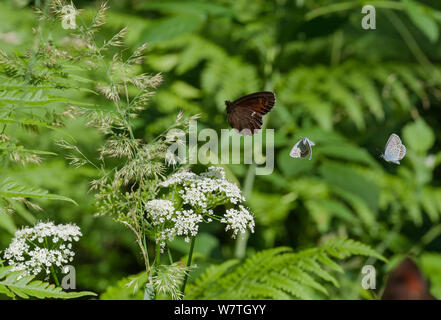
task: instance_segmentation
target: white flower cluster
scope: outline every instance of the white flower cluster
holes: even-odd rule
[[[196,236],[199,228],[198,223],[202,222],[202,216],[197,214],[192,210],[187,210],[175,211],[172,201],[166,200],[152,200],[146,203],[146,210],[148,215],[152,222],[152,225],[158,227],[160,235],[157,241],[159,241],[162,248],[164,248],[167,241],[172,241],[175,236],[185,236],[185,241],[189,242],[191,236]]]
[[[209,198],[214,195],[218,197],[224,197],[233,204],[237,204],[246,200],[242,195],[240,189],[237,185],[226,180],[224,169],[221,167],[210,166],[207,171],[198,175],[192,172],[186,171],[180,171],[174,174],[168,179],[160,184],[161,186],[166,187],[177,184],[183,187],[179,192],[185,204],[188,204],[193,207],[198,207],[202,209],[209,207]]]
[[[248,227],[253,233],[255,224],[252,214],[243,206],[241,204],[238,209],[234,209],[234,208],[227,210],[225,215],[221,220],[221,222],[227,224],[225,231],[233,230],[233,238],[235,238],[238,233],[244,233]]]
[[[167,221],[171,220],[175,210],[172,201],[166,200],[152,200],[147,202],[145,207],[149,215],[152,220],[152,225],[159,225],[164,223]]]
[[[212,222],[213,209],[220,204],[229,204],[238,205],[238,209],[236,208],[228,209],[225,215],[220,218],[220,222],[226,224],[226,231],[233,230],[233,237],[236,237],[238,233],[244,233],[248,228],[254,233],[254,220],[252,215],[241,203],[246,200],[242,195],[240,188],[235,184],[228,181],[225,176],[225,170],[221,167],[216,167],[212,166],[205,172],[198,175],[189,171],[179,171],[160,184],[161,187],[179,186],[178,192],[184,204],[193,209],[188,213],[180,212],[181,217],[180,224],[185,224],[192,227],[194,226],[189,220],[196,221],[197,216],[194,211],[208,216],[207,222]],[[203,221],[199,216],[198,221]],[[181,230],[188,230],[182,227]],[[183,234],[189,235],[184,232]]]
[[[26,227],[16,232],[9,246],[4,253],[4,258],[7,260],[9,265],[13,265],[12,271],[25,270],[24,275],[36,275],[43,271],[49,274],[51,265],[60,268],[64,265],[72,261],[75,254],[72,250],[72,241],[78,241],[82,234],[79,227],[73,224],[57,225],[51,222],[41,222],[32,227]]]

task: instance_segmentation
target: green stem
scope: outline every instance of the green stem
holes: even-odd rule
[[[143,234],[143,245],[145,252],[145,261],[147,265],[147,268],[150,269],[149,259],[148,255],[148,251],[146,241],[146,236],[144,231]]]
[[[167,246],[167,250],[170,264],[173,264],[173,259],[169,248]]]
[[[155,255],[155,267],[157,268],[159,266],[160,262],[160,244],[159,240],[156,244]]]
[[[189,256],[188,254],[187,266],[187,270],[191,265],[193,252],[195,241],[195,236],[191,238]],[[187,283],[189,270],[188,269],[185,275],[183,283],[181,293],[182,291],[182,295],[184,295],[186,284]]]
[[[149,281],[150,284],[152,281],[151,276],[151,272],[149,260],[148,250],[146,242],[146,237],[144,225],[144,219],[143,221],[143,240],[142,245],[144,249],[143,251],[145,264],[146,264],[146,269]]]
[[[53,266],[51,266],[50,269],[55,282],[57,287],[61,286],[60,285],[59,281]]]
[[[253,163],[249,166],[246,177],[245,177],[243,193],[244,197],[247,198],[251,195],[255,178],[256,164]],[[234,256],[239,259],[241,259],[245,257],[248,238],[249,238],[249,231],[246,232],[238,236],[236,241],[235,246]]]

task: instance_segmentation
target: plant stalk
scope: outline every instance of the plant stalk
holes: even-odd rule
[[[249,238],[249,231],[245,231],[245,232],[238,236],[235,245],[234,256],[239,259],[241,259],[245,257],[248,238]],[[246,199],[251,195],[255,178],[256,164],[254,163],[249,166],[246,177],[245,177],[243,194]]]
[[[190,249],[187,262],[187,267],[188,269],[191,265],[193,252],[195,241],[195,237],[194,235],[191,239],[190,245]],[[187,273],[185,275],[183,283],[181,293],[182,291],[182,296],[184,295],[186,284],[188,279],[188,275],[189,271],[187,269]]]
[[[60,284],[57,276],[53,266],[50,267],[51,271],[51,272],[57,287],[60,287]]]
[[[160,243],[158,240],[156,244],[155,255],[155,267],[157,268],[159,266],[160,262]]]

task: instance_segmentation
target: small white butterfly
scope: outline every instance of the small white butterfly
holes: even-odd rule
[[[307,138],[302,138],[301,140],[296,143],[293,147],[290,152],[290,156],[294,158],[303,158],[307,156],[309,153],[309,160],[311,160],[312,154],[312,146],[316,146],[314,145],[316,144]]]
[[[384,154],[381,154],[381,156],[385,161],[394,163],[399,165],[401,163],[398,161],[403,159],[406,153],[406,147],[403,145],[399,136],[395,134],[391,134],[386,144]]]

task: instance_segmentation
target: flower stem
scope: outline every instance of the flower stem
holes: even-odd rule
[[[51,266],[50,269],[55,282],[57,287],[61,286],[60,285],[59,281],[53,266]]]
[[[150,278],[150,266],[148,252],[147,244],[146,239],[146,234],[145,225],[145,221],[143,218],[142,223],[143,228],[142,231],[142,242],[141,250],[143,251],[144,259],[146,266],[147,273],[149,276],[149,280]]]
[[[167,250],[170,264],[173,264],[173,260],[169,247],[167,247]]]
[[[243,234],[239,235],[236,241],[235,245],[234,254],[235,258],[241,259],[245,257],[247,245],[247,243],[249,236],[249,232],[245,231]],[[247,198],[251,195],[255,178],[256,164],[252,163],[249,167],[245,178],[243,192],[244,197]]]
[[[52,264],[50,267],[50,270],[53,277],[57,287],[61,286],[60,285],[59,281],[54,268]],[[44,242],[46,249],[49,249],[49,245],[47,237],[45,237],[44,240]]]
[[[191,265],[193,252],[195,241],[195,237],[194,235],[191,239],[190,245],[190,249],[187,262],[187,268],[189,268]],[[184,295],[186,284],[188,279],[188,275],[189,271],[187,269],[187,271],[185,275],[182,287],[182,296]]]
[[[156,244],[155,255],[155,264],[156,268],[159,266],[160,262],[160,244],[159,240]]]

